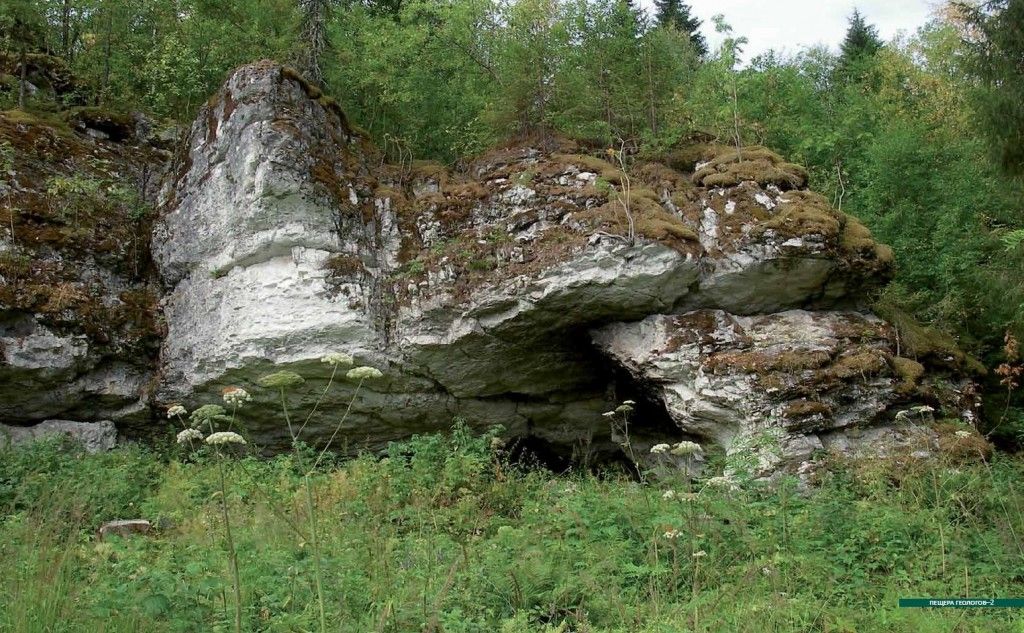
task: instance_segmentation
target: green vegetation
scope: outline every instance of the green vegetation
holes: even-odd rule
[[[72,270],[32,269],[28,246],[98,253],[138,279],[146,272],[149,208],[129,181],[130,149],[80,138],[73,130],[96,130],[117,142],[134,134],[133,109],[161,120],[158,128],[189,121],[233,67],[265,57],[293,63],[309,78],[308,90],[365,127],[391,161],[425,174],[512,138],[550,147],[563,137],[580,140],[580,154],[553,154],[596,173],[594,189],[611,200],[583,214],[598,225],[695,249],[693,230],[657,203],[667,182],[679,193],[690,181],[726,188],[748,180],[818,194],[794,193],[765,226],[781,231],[813,225],[851,251],[897,263],[895,277],[874,308],[899,329],[900,357],[849,356],[837,372],[895,372],[909,392],[929,365],[953,365],[981,376],[986,404],[980,428],[1007,449],[1024,445],[1019,344],[1024,335],[1024,249],[1021,34],[1024,0],[944,5],[919,32],[882,43],[867,17],[854,13],[843,48],[743,59],[744,38],[717,17],[724,44],[708,52],[686,3],[658,0],[655,18],[625,0],[303,0],[9,0],[0,7],[0,172],[7,191],[27,192],[15,207],[8,194],[0,208],[14,248],[0,259],[0,301],[60,322],[69,313],[96,341],[109,339],[111,326],[128,328],[125,340],[149,349],[157,336],[148,291],[122,296],[125,307],[113,314],[74,284]],[[311,452],[293,435],[293,454],[268,460],[230,458],[216,446],[164,455],[133,447],[94,457],[50,443],[0,454],[0,630],[350,630],[354,631],[1021,630],[1009,612],[899,611],[898,596],[1019,594],[1024,577],[1022,462],[1005,456],[973,464],[894,462],[855,466],[837,461],[813,494],[797,493],[791,485],[733,490],[675,482],[640,485],[621,472],[555,474],[519,468],[507,452],[459,427],[451,436],[419,438],[343,464]],[[148,537],[98,542],[92,534],[104,520],[136,516],[155,519],[158,530]],[[482,277],[498,265],[489,251],[455,240],[434,248]],[[363,262],[340,255],[329,266],[339,282],[363,273]],[[794,418],[823,412],[823,403],[808,399],[785,412]],[[422,276],[426,261],[407,260],[402,276]],[[513,177],[525,186],[544,175],[525,170]],[[585,152],[606,147],[614,165]],[[485,246],[503,245],[503,234],[488,234]],[[817,369],[815,358],[787,359]]]
[[[616,472],[556,474],[514,465],[494,435],[475,437],[458,425],[450,436],[430,436],[392,445],[383,458],[367,455],[343,464],[325,462],[309,476],[315,489],[327,628],[345,631],[787,631],[791,630],[1020,631],[1012,610],[899,610],[898,597],[962,595],[1017,596],[1024,573],[1022,463],[1001,456],[989,463],[928,463],[903,460],[857,466],[836,462],[813,493],[798,492],[791,483],[743,489],[667,481],[644,485]],[[0,454],[0,629],[7,631],[169,631],[228,630],[234,618],[228,558],[222,546],[223,501],[229,508],[240,577],[243,630],[290,631],[318,629],[313,543],[306,537],[306,472],[293,455],[222,460],[211,448],[162,456],[134,446],[92,456],[50,441]],[[157,528],[148,535],[99,541],[93,532],[105,519],[147,517]],[[226,495],[221,495],[218,469],[226,472]]]

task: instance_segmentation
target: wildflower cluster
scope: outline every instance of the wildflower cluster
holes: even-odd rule
[[[665,443],[660,443],[655,445],[650,449],[650,453],[655,454],[671,454],[677,456],[687,456],[704,453],[702,447],[697,443],[689,441],[682,441],[672,445]]]
[[[328,364],[332,366],[341,366],[348,367],[352,365],[354,361],[351,355],[343,353],[332,353],[326,355],[320,359],[322,363]]]
[[[687,492],[677,492],[674,490],[666,490],[662,495],[662,499],[667,501],[678,500],[688,502],[696,500],[698,496],[697,493]]]
[[[613,410],[607,411],[602,414],[603,417],[609,418],[613,418],[619,415],[625,416],[632,412],[636,404],[635,400],[626,400]]]
[[[896,420],[904,422],[909,420],[913,414],[923,418],[928,418],[936,410],[932,407],[927,405],[921,405],[905,410],[899,411],[896,415]]]
[[[718,476],[710,478],[706,482],[706,487],[719,488],[727,490],[736,490],[737,487],[733,480],[725,476]]]
[[[376,368],[365,366],[361,366],[352,369],[347,372],[346,377],[350,380],[354,380],[379,379],[384,375]]]
[[[192,428],[187,428],[177,434],[177,444],[188,444],[194,441],[199,441],[203,440],[203,435],[199,430]]]
[[[222,392],[222,396],[225,403],[234,407],[239,407],[246,402],[251,401],[251,397],[249,393],[240,387],[231,386],[226,388]]]
[[[670,453],[677,456],[687,456],[704,453],[702,447],[697,443],[689,441],[681,441],[673,446]]]
[[[214,432],[206,438],[205,442],[210,445],[219,445],[236,444],[243,445],[247,443],[242,436],[237,433],[229,431]]]
[[[205,424],[211,427],[218,423],[225,423],[230,421],[230,417],[226,416],[226,410],[220,405],[208,404],[200,407],[192,412],[189,419],[192,427],[196,428]]]
[[[167,415],[168,419],[175,417],[182,417],[188,413],[184,406],[176,404],[169,407],[167,411]]]
[[[280,371],[263,376],[257,382],[262,388],[283,389],[297,386],[303,384],[304,380],[300,375],[294,372],[285,370],[286,371]]]

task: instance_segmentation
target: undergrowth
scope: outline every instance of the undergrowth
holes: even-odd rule
[[[1024,631],[1013,610],[898,609],[899,597],[1013,597],[1024,595],[1022,462],[1003,456],[981,464],[917,463],[835,464],[814,492],[799,491],[794,482],[744,490],[665,481],[645,485],[615,473],[558,475],[509,463],[494,436],[477,437],[457,426],[451,434],[421,437],[391,447],[387,454],[321,465],[314,473],[328,627],[341,631],[664,632],[687,631]],[[91,456],[66,444],[50,441],[0,453],[0,631],[219,631],[233,627],[231,584],[222,539],[218,462],[208,454],[158,454],[136,446]],[[243,593],[245,631],[305,631],[317,629],[319,619],[311,548],[283,518],[306,513],[303,474],[293,454],[266,460],[246,458],[224,462]],[[143,517],[156,525],[149,535],[98,541],[94,531],[105,520]]]

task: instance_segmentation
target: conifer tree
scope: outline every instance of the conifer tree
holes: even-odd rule
[[[845,38],[840,47],[842,63],[851,63],[872,56],[880,50],[883,44],[874,25],[869,25],[857,8],[848,19],[849,25]]]
[[[691,7],[680,0],[655,0],[655,17],[659,26],[676,28],[682,33],[687,34],[698,55],[703,56],[708,53],[707,44],[703,36],[699,31],[701,20],[691,15]]]

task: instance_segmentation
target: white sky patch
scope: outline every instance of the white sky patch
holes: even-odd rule
[[[934,0],[684,0],[703,22],[701,30],[713,51],[723,39],[715,32],[711,19],[717,13],[725,14],[726,22],[732,26],[734,36],[746,36],[749,40],[742,56],[743,63],[771,49],[781,52],[793,53],[821,43],[837,50],[845,34],[848,24],[848,17],[856,6],[869,23],[876,26],[882,39],[887,42],[901,30],[911,34],[930,19],[938,2]],[[641,0],[640,4],[653,15],[654,9],[653,0]]]

